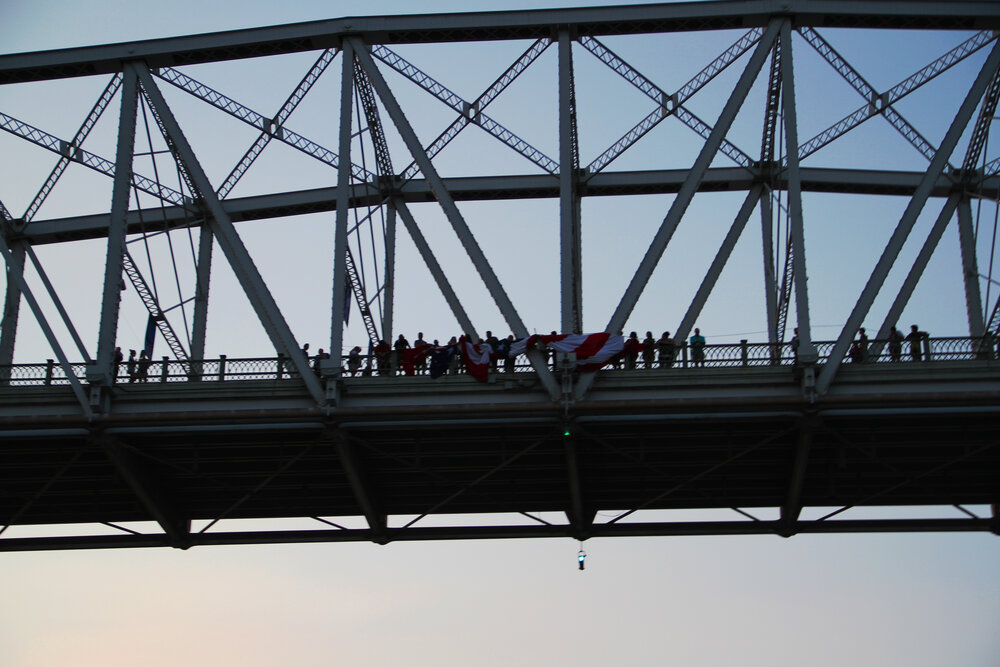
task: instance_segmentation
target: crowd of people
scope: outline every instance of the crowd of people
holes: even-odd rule
[[[387,375],[398,371],[407,375],[429,375],[434,377],[465,372],[466,364],[462,349],[465,337],[452,336],[444,345],[437,339],[426,341],[423,332],[418,332],[413,344],[401,333],[391,346],[384,338],[375,345],[370,345],[369,353],[365,356],[360,346],[352,347],[347,356],[344,371],[349,376],[378,374]],[[640,361],[647,368],[661,367],[666,368],[673,365],[678,345],[667,331],[658,339],[654,339],[652,332],[647,331],[645,339],[640,341],[635,331],[623,342],[622,350],[607,361],[614,368],[638,369]],[[494,372],[514,373],[517,357],[525,352],[517,346],[525,339],[516,339],[512,334],[500,339],[488,330],[477,348],[488,346],[484,353],[489,355],[489,369]],[[705,340],[697,329],[691,339],[692,358],[697,365],[704,365],[704,352]],[[533,347],[545,355],[554,368],[556,364],[555,349],[540,339]],[[558,335],[553,331],[550,336]]]
[[[420,331],[412,343],[401,333],[391,346],[385,339],[370,345],[366,355],[359,346],[352,347],[339,370],[346,376],[395,375],[429,375],[434,378],[462,373],[485,376],[487,371],[513,373],[519,356],[536,350],[558,371],[558,352],[573,351],[577,369],[592,370],[606,366],[624,370],[672,368],[682,354],[684,366],[704,367],[706,362],[706,339],[696,327],[691,336],[679,344],[666,330],[657,338],[649,330],[641,340],[635,330],[629,334],[564,334],[534,335],[518,340],[512,334],[500,339],[488,330],[482,340],[474,345],[464,337],[452,336],[444,345],[436,339],[428,341]],[[894,325],[883,342],[890,361],[899,362],[904,358],[904,347],[908,348],[908,358],[917,362],[930,358],[929,334],[914,324],[906,336]],[[125,377],[129,383],[147,383],[153,358],[145,351],[130,350],[126,360],[120,347],[116,347],[114,354],[114,383]],[[846,355],[851,363],[868,363],[874,348],[864,328],[860,328]],[[788,343],[770,344],[771,363],[781,363],[781,359],[789,359],[797,366],[800,344],[797,327]],[[309,343],[301,349],[317,376],[323,371],[324,362],[332,356],[321,348],[316,355],[311,355]],[[987,334],[977,349],[977,356],[986,351],[992,359],[994,346],[1000,359],[1000,337]]]
[[[145,350],[142,350],[137,358],[136,350],[130,348],[127,362],[125,359],[121,347],[116,347],[114,354],[114,373],[112,381],[115,382],[121,377],[120,371],[122,363],[125,362],[126,374],[129,383],[139,382],[143,383],[148,381],[149,369],[152,364],[152,359],[147,354]]]
[[[428,342],[421,331],[412,343],[401,333],[391,346],[384,338],[370,347],[366,355],[360,345],[349,350],[343,370],[347,376],[405,374],[438,376],[464,372],[466,367],[462,347],[466,337],[452,337],[444,344],[435,339]],[[705,367],[707,340],[696,327],[692,335],[679,345],[667,330],[657,337],[649,330],[641,340],[635,330],[625,337],[622,331],[618,335],[622,341],[620,349],[601,364],[617,369],[670,368],[676,363],[681,347],[686,348],[688,366]],[[477,349],[488,345],[489,367],[492,372],[514,372],[517,357],[526,352],[523,341],[538,338],[532,348],[544,354],[555,370],[557,362],[554,346],[546,343],[544,339],[558,336],[554,330],[549,336],[516,339],[512,334],[500,339],[488,330]],[[929,336],[913,324],[910,333],[905,336],[893,326],[887,340],[888,355],[893,362],[903,359],[903,346],[908,344],[910,359],[920,361],[925,357]],[[871,343],[862,327],[847,355],[854,364],[868,362]],[[797,328],[787,344],[779,344],[776,350],[780,357],[780,350],[787,345],[794,363],[798,363],[799,339]],[[314,359],[314,367],[318,371],[320,360],[331,356],[321,351]]]

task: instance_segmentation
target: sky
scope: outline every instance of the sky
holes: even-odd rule
[[[576,570],[578,543],[566,540],[267,546],[0,554],[0,665],[346,664],[351,665],[664,665],[995,665],[1000,652],[1000,541],[989,533],[767,537],[622,538],[587,541],[587,570]],[[142,2],[0,2],[0,54],[42,50],[358,15],[488,10],[496,6],[479,0],[460,2]],[[901,199],[812,194],[804,198],[811,315],[815,339],[834,339],[907,202]],[[530,330],[558,329],[557,202],[462,203],[460,207]],[[241,224],[238,229],[298,340],[322,347],[328,338],[333,215]],[[673,198],[658,195],[623,199],[589,198],[583,204],[585,330],[602,330]],[[676,326],[744,195],[696,196],[627,327],[658,330]],[[764,339],[760,227],[753,218],[698,323],[710,342]],[[582,162],[589,162],[652,109],[652,104],[576,46]],[[966,39],[971,33],[877,33],[820,31],[881,91]],[[675,91],[741,35],[736,33],[601,40],[663,88]],[[556,51],[552,46],[487,112],[545,153],[558,158],[554,71]],[[264,113],[273,113],[319,54],[184,68],[185,73]],[[0,110],[61,137],[71,136],[107,81],[97,78],[0,87]],[[104,254],[99,240],[37,249],[86,344],[95,346]],[[467,99],[474,98],[528,46],[521,42],[462,47],[399,45],[396,50]],[[936,335],[968,335],[955,229],[950,228],[903,317]],[[213,183],[219,183],[254,136],[250,130],[157,80]],[[206,356],[266,356],[272,353],[222,256],[215,254]],[[397,264],[396,332],[445,339],[459,331],[402,229]],[[801,142],[860,106],[861,99],[798,38],[794,40]],[[921,169],[927,161],[877,118],[811,157],[803,166]],[[412,206],[480,331],[508,329],[434,205]],[[898,109],[935,144],[986,55],[980,52],[899,104]],[[336,173],[282,146],[272,146],[231,196],[332,185]],[[537,173],[537,168],[470,128],[434,161],[444,176]],[[53,156],[3,132],[0,165],[0,199],[17,216],[53,166]],[[693,162],[701,142],[672,120],[661,124],[608,169],[684,168]],[[39,213],[38,219],[107,211],[110,179],[73,167]],[[287,124],[323,145],[335,148],[339,58]],[[164,302],[185,297],[190,237],[173,234],[180,272],[174,280],[164,237],[130,247],[141,262],[152,262]],[[445,107],[392,74],[388,79],[419,136],[427,142],[452,120]],[[759,79],[728,137],[752,156],[759,151],[763,84]],[[693,112],[713,123],[745,57],[689,101]],[[15,361],[34,362],[52,355],[23,307]],[[118,340],[138,346],[146,323],[143,308],[131,291],[125,295]],[[115,102],[86,145],[99,155],[114,156]],[[984,206],[978,213],[980,269],[987,273],[996,208]],[[930,202],[898,264],[912,260],[942,202]],[[895,268],[867,323],[876,329],[906,271]],[[510,10],[580,5],[553,2],[507,2]],[[395,132],[388,138],[396,167],[409,162]],[[355,312],[344,339],[347,345],[365,340]],[[156,137],[147,144],[141,120],[136,152],[158,148]],[[139,157],[136,170],[152,172],[151,160]],[[986,147],[989,160],[1000,154],[995,140]],[[170,165],[157,162],[167,183]]]

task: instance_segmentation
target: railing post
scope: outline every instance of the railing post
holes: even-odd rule
[[[688,367],[688,347],[686,342],[681,344],[681,349],[682,365],[683,369]]]
[[[218,376],[218,381],[223,382],[225,379],[226,367],[226,363],[227,359],[226,355],[220,355],[219,367]]]
[[[741,339],[740,343],[741,357],[741,362],[744,367],[748,366],[748,339]]]
[[[52,384],[54,367],[54,363],[55,363],[53,359],[46,359],[46,370],[44,384],[47,386]]]
[[[277,356],[277,372],[276,376],[278,380],[281,380],[283,376],[285,362],[284,359],[285,359],[284,354],[279,352]]]
[[[161,378],[160,377],[161,384],[167,382],[168,372],[169,356],[162,356],[162,361]]]
[[[924,358],[927,362],[932,360],[930,337],[928,336],[923,336],[921,340],[921,344],[924,350]]]

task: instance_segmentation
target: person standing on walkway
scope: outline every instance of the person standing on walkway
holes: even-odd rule
[[[642,357],[645,369],[653,369],[656,355],[656,342],[652,335],[651,331],[647,331],[645,339],[642,342]]]
[[[890,358],[893,362],[900,362],[902,351],[902,344],[904,340],[904,337],[897,327],[893,325],[888,335],[888,346]]]
[[[656,343],[658,354],[658,359],[660,368],[668,368],[673,365],[675,354],[676,344],[669,331],[664,331],[662,336]]]
[[[706,340],[700,333],[700,329],[695,327],[694,334],[689,339],[692,355],[692,359],[695,366],[705,367],[705,354],[704,349],[706,344]]]
[[[924,339],[928,337],[927,333],[919,330],[918,325],[914,324],[911,327],[911,332],[905,337],[905,341],[909,343],[911,357],[913,361],[922,361],[923,357],[923,352],[922,348]]]

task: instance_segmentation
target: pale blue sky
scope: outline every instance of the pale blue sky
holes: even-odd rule
[[[614,539],[587,542],[587,571],[576,571],[577,543],[565,540],[361,545],[320,545],[0,554],[0,664],[7,665],[328,665],[762,665],[994,666],[1000,656],[1000,540],[993,534],[892,535]],[[467,2],[61,2],[0,0],[0,53],[13,53],[355,15],[496,9],[495,3]],[[833,339],[904,207],[906,200],[810,195],[804,199],[814,337]],[[557,328],[555,201],[461,205],[530,328]],[[319,347],[328,336],[328,303],[332,215],[245,225],[238,228],[298,338]],[[666,196],[587,200],[584,205],[585,327],[601,330],[672,199]],[[674,327],[744,196],[736,193],[695,199],[630,323],[630,329]],[[760,278],[760,231],[752,221],[700,322],[710,342],[764,338]],[[577,48],[583,160],[597,154],[651,110],[652,105]],[[880,89],[889,87],[961,41],[970,33],[897,34],[885,45],[876,34],[820,31]],[[63,137],[71,136],[107,79],[0,87],[0,110]],[[489,112],[550,155],[556,157],[554,48],[549,50]],[[731,35],[605,41],[666,90],[676,89],[739,36]],[[264,113],[275,110],[317,54],[301,54],[264,65],[252,62],[190,68],[184,71]],[[955,231],[950,229],[904,317],[937,334],[961,335],[967,330]],[[103,262],[101,243],[89,242],[39,250],[87,343],[94,344]],[[433,46],[395,49],[468,99],[476,95],[528,45],[520,43],[456,50]],[[860,98],[796,38],[801,140],[807,139],[861,104]],[[268,348],[222,259],[216,256],[208,354],[264,355]],[[222,177],[254,136],[229,118],[213,115],[161,84],[213,180]],[[926,161],[877,118],[804,164],[920,170]],[[403,279],[396,322],[411,339],[418,328],[432,337],[448,337],[457,330],[404,237],[397,270]],[[981,52],[899,107],[936,144],[983,58]],[[0,167],[0,198],[16,215],[23,211],[54,159],[3,132]],[[506,328],[433,206],[415,206],[482,330]],[[331,184],[335,175],[286,149],[270,149],[234,195]],[[531,165],[468,130],[438,161],[445,175],[532,172]],[[637,169],[690,165],[699,145],[674,121],[663,124],[610,168]],[[72,169],[39,218],[106,209],[111,191],[107,179]],[[330,102],[340,74],[332,71],[288,124],[329,147],[337,144]],[[428,140],[451,120],[441,104],[389,77],[421,138]],[[691,101],[691,108],[711,123],[743,65],[739,63]],[[759,150],[760,81],[730,137],[752,155]],[[24,308],[16,359],[30,362],[50,356]],[[141,304],[127,296],[119,338],[138,342],[146,323]],[[93,136],[95,153],[113,156],[114,106]],[[900,261],[912,259],[941,203],[931,201]],[[877,327],[892,295],[877,300],[869,327]],[[577,6],[553,2],[507,2],[505,8]],[[990,229],[995,208],[983,208],[983,225]],[[347,339],[362,340],[355,316]],[[989,255],[988,237],[979,248],[982,263]]]

